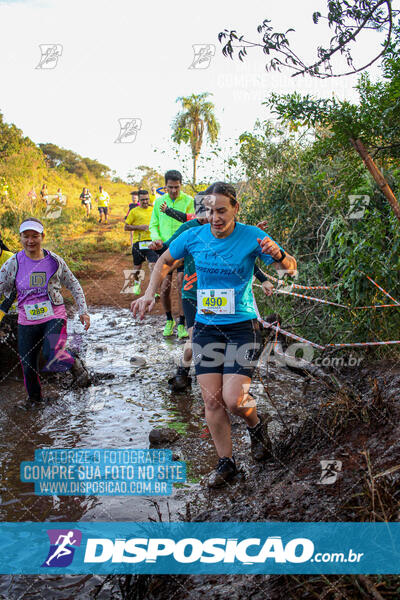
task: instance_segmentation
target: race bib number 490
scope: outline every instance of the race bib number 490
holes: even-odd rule
[[[234,289],[201,289],[197,291],[197,311],[201,314],[235,314],[235,296]]]
[[[35,321],[43,319],[50,316],[54,315],[53,307],[50,301],[45,301],[40,303],[32,304],[26,304],[24,307],[26,315],[27,320],[31,321]]]

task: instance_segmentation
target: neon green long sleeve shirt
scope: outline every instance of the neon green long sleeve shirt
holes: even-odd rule
[[[152,240],[162,240],[163,242],[169,239],[181,225],[180,222],[162,212],[160,209],[161,204],[166,202],[168,207],[187,213],[192,214],[194,213],[194,201],[192,197],[180,191],[178,198],[174,201],[170,198],[169,194],[165,194],[155,201],[149,227],[150,234]]]

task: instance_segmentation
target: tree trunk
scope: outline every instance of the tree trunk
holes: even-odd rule
[[[197,168],[197,157],[196,154],[193,158],[193,180],[192,182],[194,186],[196,184]]]
[[[374,162],[361,140],[350,138],[351,143],[360,155],[365,165],[373,177],[382,192],[385,196],[391,206],[396,217],[400,222],[400,206],[392,190],[379,169]]]

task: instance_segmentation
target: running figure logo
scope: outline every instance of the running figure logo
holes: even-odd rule
[[[117,138],[114,143],[132,143],[136,140],[137,132],[141,129],[142,125],[142,120],[139,118],[122,118],[118,119],[120,130]]]
[[[193,60],[191,64],[188,68],[191,69],[207,69],[210,65],[212,57],[214,57],[215,53],[215,45],[211,44],[194,44],[192,46],[194,54]]]
[[[41,57],[38,65],[34,68],[39,69],[53,69],[57,66],[59,57],[62,55],[63,47],[61,44],[40,44],[39,46],[41,53]]]
[[[138,281],[143,281],[145,277],[145,271],[143,270],[136,271],[123,269],[125,281],[120,293],[123,294],[134,294],[134,285],[136,281],[135,276],[136,275]]]
[[[366,210],[369,205],[370,201],[370,195],[349,195],[350,207],[349,213],[347,215],[349,219],[360,219],[363,217]]]
[[[71,564],[74,556],[75,548],[80,546],[82,538],[82,532],[76,529],[68,530],[57,529],[47,530],[50,543],[50,547],[48,555],[45,561],[41,566],[44,567],[66,567]]]
[[[322,473],[321,474],[320,479],[318,483],[325,485],[330,485],[335,483],[342,468],[342,461],[336,460],[322,460],[320,461]]]

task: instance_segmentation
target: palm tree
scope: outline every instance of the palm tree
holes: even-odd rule
[[[176,102],[182,102],[182,109],[176,117],[172,125],[173,132],[172,139],[179,144],[183,141],[186,143],[190,141],[193,163],[193,186],[196,182],[196,177],[197,161],[200,154],[205,128],[211,142],[214,143],[217,139],[220,127],[214,115],[214,104],[206,99],[211,93],[203,93],[198,95],[194,94],[187,97],[179,97]]]

